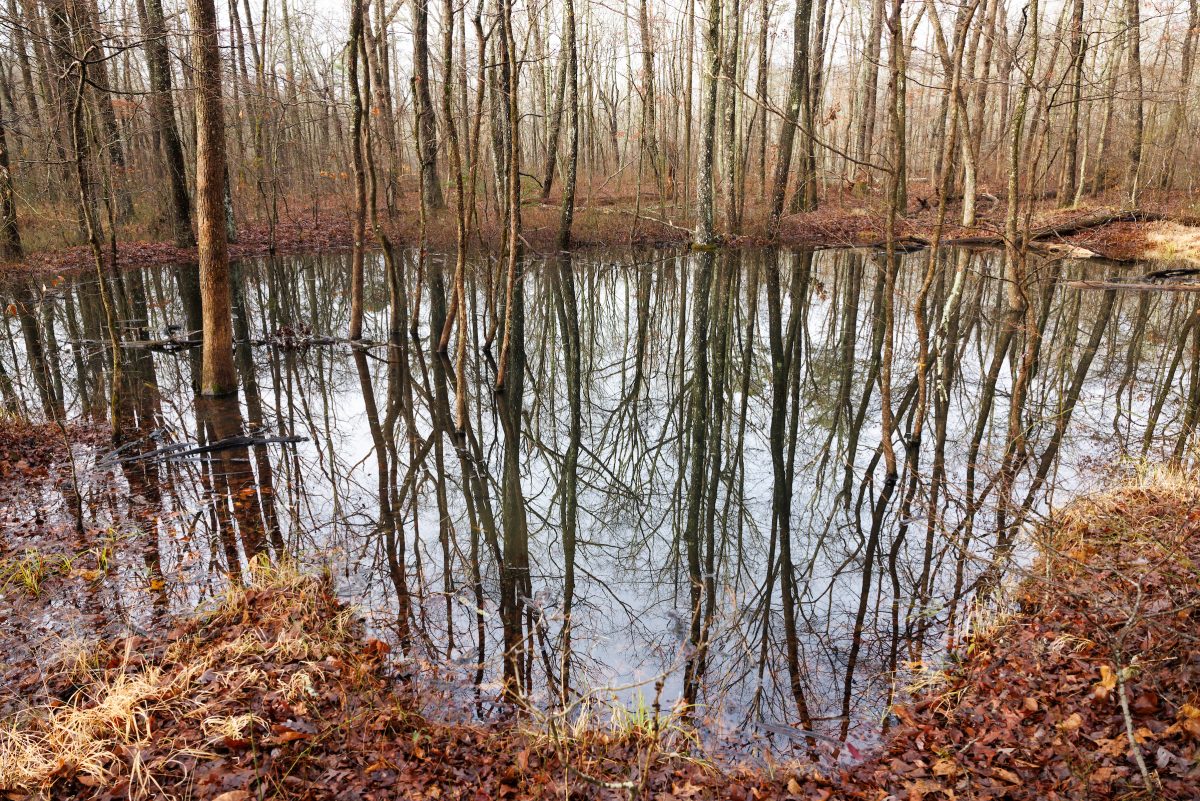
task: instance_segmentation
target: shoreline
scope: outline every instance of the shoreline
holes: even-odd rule
[[[1163,260],[1200,263],[1200,219],[1150,210],[1124,211],[1115,207],[1099,206],[1068,210],[1044,209],[1031,219],[1031,248],[1051,256],[1087,258],[1119,262]],[[748,214],[743,235],[725,239],[721,247],[777,247],[799,250],[884,247],[878,211],[866,206],[829,205],[815,212],[784,216],[774,243],[764,237],[765,221],[760,213]],[[260,222],[243,223],[229,249],[230,260],[270,256],[304,255],[348,251],[354,246],[350,212],[322,212],[292,214],[273,229]],[[607,248],[688,246],[690,239],[689,228],[642,214],[634,225],[635,211],[614,204],[579,208],[571,253]],[[0,276],[43,275],[92,269],[91,254],[85,245],[28,253],[23,259],[0,264]],[[195,248],[180,248],[165,240],[118,240],[116,261],[119,268],[194,262]],[[944,247],[1003,247],[1003,220],[994,208],[971,228],[945,223],[938,243]],[[523,238],[531,254],[547,255],[555,252],[557,206],[533,203],[524,209]],[[927,210],[898,219],[897,247],[903,251],[926,249],[934,237],[935,213]],[[453,251],[455,239],[453,219],[444,212],[431,216],[425,234],[430,250]],[[417,247],[421,240],[417,220],[399,214],[383,223],[386,231],[397,247]],[[487,220],[469,234],[469,247],[473,254],[494,254],[502,233],[497,222]],[[367,250],[378,251],[377,239],[368,232]],[[105,247],[105,258],[111,268],[111,248]]]

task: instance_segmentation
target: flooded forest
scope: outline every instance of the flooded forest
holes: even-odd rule
[[[1200,420],[1200,223],[1191,99],[1200,5],[1097,0],[640,0],[626,4],[351,0],[9,0],[0,10],[0,767],[0,789],[11,799],[722,798],[1193,798],[1200,790],[1200,514],[1195,458]]]

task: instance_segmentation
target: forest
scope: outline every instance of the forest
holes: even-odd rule
[[[0,651],[0,791],[9,799],[863,799],[1195,799],[1200,790],[1200,211],[1194,103],[1200,0],[463,0],[0,0]]]

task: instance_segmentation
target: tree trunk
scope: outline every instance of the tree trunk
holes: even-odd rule
[[[1070,85],[1071,97],[1069,105],[1063,168],[1063,176],[1060,186],[1058,204],[1062,209],[1073,205],[1078,181],[1078,164],[1080,113],[1086,44],[1083,33],[1084,0],[1072,0],[1072,13],[1070,33]]]
[[[796,133],[801,119],[808,119],[802,113],[808,101],[809,34],[811,20],[812,0],[799,0],[796,7],[793,28],[793,56],[786,114],[781,130],[776,163],[773,176],[771,200],[767,231],[768,238],[772,239],[777,235],[785,201]],[[806,191],[807,171],[807,158],[802,160],[801,186],[795,191]],[[812,132],[806,131],[804,135],[808,137]],[[807,146],[802,151],[807,154]]]
[[[436,120],[429,85],[428,32],[428,0],[415,0],[414,9],[413,58],[413,83],[417,121],[418,155],[420,171],[421,189],[426,207],[435,210],[442,209],[445,205],[438,176],[437,161],[437,141]]]
[[[237,388],[232,346],[231,297],[224,209],[226,162],[222,92],[222,70],[217,18],[213,0],[187,0],[193,31],[193,61],[195,65],[196,109],[196,180],[198,257],[203,317],[203,342],[200,392],[204,395],[221,395],[235,392]]]
[[[1131,105],[1133,130],[1129,153],[1129,162],[1125,185],[1125,194],[1129,208],[1136,208],[1139,198],[1144,136],[1144,115],[1143,78],[1140,54],[1140,15],[1139,0],[1126,0],[1126,32],[1132,96]]]
[[[564,29],[567,66],[565,75],[567,82],[566,110],[568,127],[568,140],[562,202],[558,239],[559,249],[566,249],[570,244],[574,211],[578,164],[579,134],[578,60],[574,0],[564,0]]]
[[[17,222],[6,132],[2,110],[0,110],[0,261],[8,261],[22,258],[23,252]]]
[[[353,176],[355,207],[353,223],[353,246],[351,264],[351,283],[349,339],[358,340],[362,338],[364,279],[364,259],[367,198],[364,162],[364,119],[363,96],[359,76],[359,56],[362,46],[364,23],[363,0],[352,0],[350,14],[350,30],[347,72],[350,84]]]
[[[701,81],[702,93],[700,144],[700,157],[697,181],[697,217],[695,240],[698,245],[709,246],[715,244],[713,171],[715,147],[717,92],[720,52],[721,0],[707,0],[706,19],[703,38],[704,43]]]
[[[173,240],[178,247],[191,247],[195,242],[191,221],[191,201],[188,190],[182,145],[177,127],[172,96],[172,82],[170,58],[167,46],[167,34],[161,0],[146,0],[137,4],[141,19],[149,77],[151,110],[170,184],[171,207],[170,222]]]

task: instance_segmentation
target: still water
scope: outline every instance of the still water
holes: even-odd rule
[[[504,681],[543,711],[566,702],[607,717],[612,706],[672,709],[682,697],[693,701],[704,737],[725,748],[809,751],[800,729],[863,746],[887,727],[887,701],[939,663],[948,640],[970,625],[973,599],[993,593],[1025,565],[1046,510],[1144,461],[1187,457],[1200,403],[1200,332],[1194,296],[1073,289],[1069,279],[1121,276],[1124,269],[1058,260],[1030,263],[1029,312],[1014,321],[998,252],[941,252],[920,327],[914,314],[929,253],[905,255],[897,273],[891,338],[883,325],[886,274],[880,254],[851,251],[691,253],[649,250],[528,260],[515,291],[504,392],[493,391],[505,331],[503,279],[496,262],[476,261],[468,272],[465,363],[435,353],[450,292],[452,261],[405,252],[391,288],[381,258],[368,259],[366,348],[347,345],[348,255],[256,260],[234,266],[237,397],[217,400],[196,398],[198,311],[193,267],[124,271],[104,284],[119,326],[117,395],[102,292],[94,276],[7,287],[0,401],[25,414],[118,421],[122,444],[88,458],[87,515],[134,554],[110,581],[112,614],[143,628],[165,613],[204,603],[241,576],[256,553],[328,571],[430,702],[483,718],[501,712]],[[895,480],[888,479],[881,387],[890,382]],[[917,381],[922,351],[929,351],[927,381]],[[459,392],[465,396],[464,430],[456,428]]]

